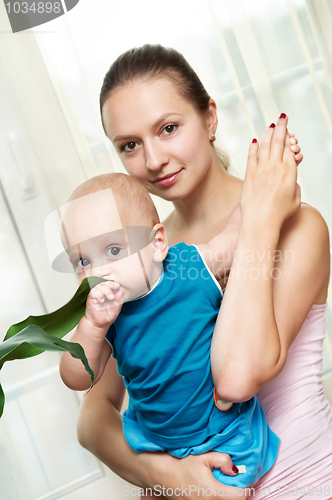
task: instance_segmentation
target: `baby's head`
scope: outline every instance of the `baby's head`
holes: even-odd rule
[[[156,282],[162,272],[162,263],[167,253],[167,237],[163,226],[160,222],[156,209],[146,188],[137,180],[125,174],[116,173],[101,175],[88,180],[77,188],[70,197],[62,216],[61,239],[80,282],[87,276],[96,276],[114,280],[121,285],[124,302],[147,293],[151,285]]]

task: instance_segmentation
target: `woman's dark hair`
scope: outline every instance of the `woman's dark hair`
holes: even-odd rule
[[[113,63],[105,76],[100,94],[100,110],[102,114],[102,109],[106,101],[114,90],[126,84],[141,78],[152,77],[165,76],[175,83],[179,94],[188,102],[203,116],[208,110],[210,97],[199,78],[182,54],[172,48],[167,48],[160,45],[153,45],[147,44],[141,47],[130,49],[118,57]],[[227,169],[229,161],[225,152],[217,151],[219,161],[222,167]]]

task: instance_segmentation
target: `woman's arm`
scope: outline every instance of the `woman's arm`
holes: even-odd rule
[[[256,144],[252,144],[241,202],[242,218],[238,242],[226,291],[213,338],[211,356],[212,370],[217,392],[222,399],[230,401],[246,401],[264,385],[279,374],[285,363],[289,347],[295,338],[316,298],[327,288],[330,256],[328,231],[324,220],[316,210],[308,206],[303,206],[297,211],[299,195],[296,185],[296,164],[287,151],[283,154],[286,120],[281,118],[275,130],[268,130],[262,142],[258,159]]]
[[[108,362],[103,376],[98,383],[89,393],[84,396],[78,420],[78,437],[80,444],[91,452],[108,467],[125,480],[142,488],[152,488],[156,485],[168,487],[174,493],[166,498],[177,500],[182,498],[199,499],[211,498],[209,494],[209,488],[220,493],[215,498],[221,498],[225,500],[237,498],[246,498],[244,493],[239,496],[236,488],[224,486],[213,478],[211,470],[219,467],[225,474],[235,475],[232,462],[228,455],[212,452],[197,456],[190,455],[182,460],[171,456],[167,453],[136,453],[128,445],[123,434],[120,411],[123,401],[125,390],[122,379],[117,372],[115,359],[111,358]],[[202,490],[207,491],[207,496],[203,496]],[[222,488],[225,496],[221,495]],[[201,489],[198,493],[198,484]]]
[[[144,468],[140,461],[135,466],[135,458],[140,458],[140,455],[132,451],[125,441],[122,429],[122,422],[120,412],[125,393],[125,389],[122,378],[117,374],[116,361],[111,357],[107,364],[102,378],[83,399],[78,420],[78,437],[80,444],[91,452],[106,465],[119,475],[128,481],[143,486],[143,481],[139,484],[140,478],[144,478]]]

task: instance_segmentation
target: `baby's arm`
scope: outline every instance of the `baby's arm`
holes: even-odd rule
[[[95,375],[95,383],[99,380],[102,375],[112,350],[105,337],[110,326],[116,319],[121,309],[121,302],[122,296],[118,284],[111,281],[107,281],[99,284],[91,290],[87,298],[85,314],[80,321],[74,334],[71,339],[72,342],[77,342],[82,345],[91,368]],[[70,389],[77,390],[85,390],[89,388],[91,382],[89,374],[85,370],[81,361],[72,357],[69,353],[65,352],[61,357],[60,366],[60,374],[63,381]]]

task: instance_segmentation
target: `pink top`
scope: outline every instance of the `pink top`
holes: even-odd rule
[[[322,345],[325,334],[325,314],[326,304],[320,305],[314,304],[311,309],[301,329],[288,352],[287,361],[281,373],[273,380],[264,386],[257,394],[265,411],[268,423],[272,429],[281,439],[277,460],[271,470],[261,478],[256,486],[255,498],[289,498],[287,499],[301,498],[309,494],[308,499],[316,500],[329,499],[332,495],[332,408],[324,396],[322,381]]]

